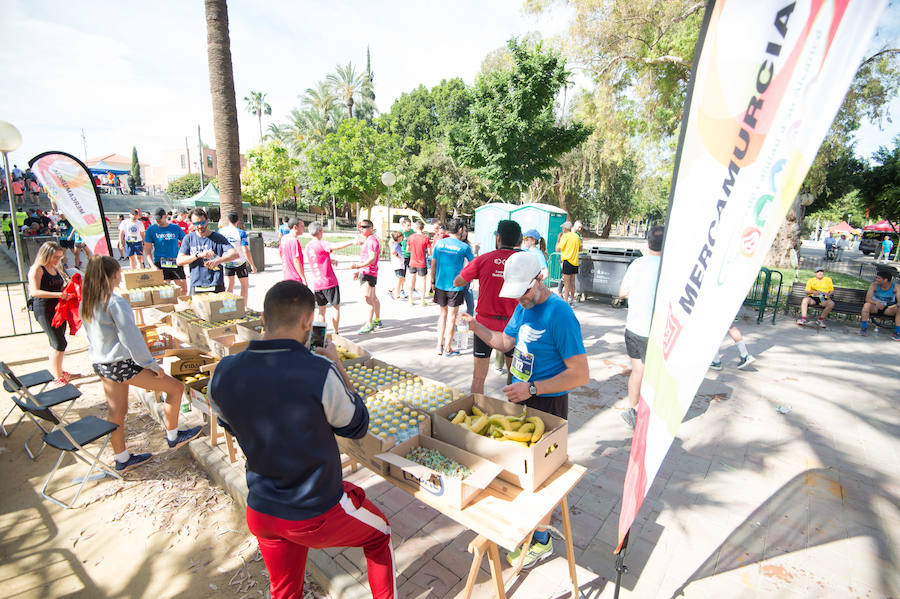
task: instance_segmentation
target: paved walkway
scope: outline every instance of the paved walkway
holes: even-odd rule
[[[735,370],[737,354],[730,342],[726,345],[725,370],[707,375],[633,528],[622,597],[775,597],[900,597],[900,474],[897,470],[900,417],[896,401],[900,369],[900,346],[884,334],[863,339],[855,335],[857,324],[836,322],[826,330],[798,327],[780,314],[777,325],[739,324],[757,361],[749,370]],[[613,554],[621,493],[631,436],[620,417],[627,376],[622,333],[625,312],[589,300],[575,309],[582,324],[592,381],[571,396],[569,455],[590,471],[570,496],[580,585],[584,597],[613,597]],[[394,533],[401,597],[454,597],[461,590],[470,558],[465,546],[474,535],[364,470],[349,476],[369,493],[390,518]],[[367,336],[344,333],[367,346],[377,357],[466,390],[472,373],[470,351],[455,359],[434,356],[436,307],[414,307],[385,298],[393,282],[385,263],[378,288],[386,328]],[[366,597],[364,561],[359,550],[311,552],[311,563],[326,576],[333,597]],[[519,579],[511,590],[514,597],[565,597],[568,576],[562,540],[556,539],[557,555]],[[347,270],[340,270],[345,332],[358,328],[365,310]],[[260,309],[263,291],[280,277],[275,252],[268,249],[269,270],[253,279],[250,305]],[[498,397],[505,377],[488,374],[487,393]],[[475,596],[489,597],[486,563]],[[778,405],[791,408],[784,416],[775,410]]]

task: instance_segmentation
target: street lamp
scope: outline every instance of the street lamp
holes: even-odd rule
[[[396,183],[396,176],[391,171],[387,171],[382,174],[381,179],[382,183],[387,187],[388,194],[387,201],[387,229],[386,234],[389,240],[390,236],[391,219],[390,214],[391,201],[390,196],[391,187]]]
[[[13,234],[15,245],[17,267],[20,281],[25,281],[25,272],[22,257],[20,237],[18,223],[12,193],[10,179],[10,172],[8,162],[8,152],[12,152],[19,148],[22,142],[22,138],[20,133],[16,127],[5,121],[0,121],[0,151],[3,155],[3,163],[5,171],[5,179],[10,209],[11,227]]]

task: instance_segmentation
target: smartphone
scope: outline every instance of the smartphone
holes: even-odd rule
[[[325,343],[327,327],[326,322],[313,322],[310,338],[310,348],[325,347]]]

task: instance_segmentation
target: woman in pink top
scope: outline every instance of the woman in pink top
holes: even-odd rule
[[[313,238],[305,247],[306,261],[310,270],[309,277],[310,287],[314,293],[317,306],[318,316],[317,320],[324,322],[326,309],[330,305],[334,311],[332,322],[334,334],[338,334],[340,315],[340,291],[337,278],[333,266],[337,264],[337,260],[330,255],[332,251],[344,248],[354,244],[355,240],[332,244],[323,240],[323,229],[321,223],[316,221],[311,223],[309,227],[309,232]]]
[[[363,290],[364,299],[370,307],[368,321],[359,329],[358,333],[363,334],[370,333],[377,327],[383,326],[380,317],[380,303],[376,295],[376,288],[378,268],[378,260],[380,256],[380,243],[373,230],[373,223],[369,220],[364,220],[357,226],[362,236],[362,247],[360,253],[360,262],[351,265],[351,269],[355,271],[354,278],[359,280]]]

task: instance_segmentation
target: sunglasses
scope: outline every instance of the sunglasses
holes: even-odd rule
[[[198,227],[205,227],[209,224],[207,220],[202,220],[204,221],[192,221],[192,224]]]
[[[362,224],[358,225],[359,230],[360,229],[365,229],[372,228],[372,225],[365,225]]]

